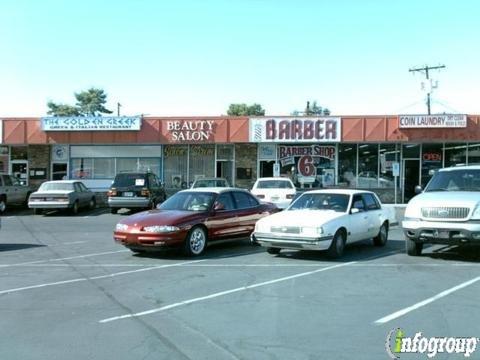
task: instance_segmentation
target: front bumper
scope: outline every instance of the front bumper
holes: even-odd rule
[[[480,244],[480,221],[456,222],[440,222],[406,220],[402,222],[402,226],[405,236],[410,239],[420,242],[442,244],[454,244],[475,243]]]
[[[115,231],[113,235],[114,241],[129,248],[147,250],[153,251],[171,248],[175,248],[183,246],[185,240],[188,232],[187,230],[181,230],[176,232],[156,234],[156,233],[139,232],[133,233]]]
[[[63,209],[70,208],[71,204],[67,201],[29,201],[28,203],[28,207],[34,209]]]
[[[108,206],[111,208],[146,208],[150,206],[150,200],[149,198],[141,197],[109,197],[108,200]]]
[[[270,233],[261,233],[255,232],[251,234],[251,243],[257,243],[265,247],[288,249],[305,250],[327,250],[330,246],[334,236],[329,236],[313,238],[309,238],[298,236],[293,236]]]

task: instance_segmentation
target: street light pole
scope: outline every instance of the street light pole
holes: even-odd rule
[[[429,70],[445,68],[445,65],[433,66],[429,66],[425,65],[424,67],[409,69],[409,72],[425,71],[426,79],[429,80]],[[428,115],[432,114],[431,113],[431,108],[430,101],[431,89],[427,94],[427,105]]]

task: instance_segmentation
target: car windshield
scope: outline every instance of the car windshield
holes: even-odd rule
[[[339,212],[346,212],[348,207],[349,199],[349,195],[344,194],[320,193],[310,193],[301,195],[298,199],[293,202],[287,210],[289,211],[294,210],[331,210]]]
[[[257,185],[256,188],[261,189],[292,189],[293,187],[291,183],[289,181],[285,180],[260,180]]]
[[[125,187],[136,186],[140,187],[146,185],[145,176],[146,175],[140,174],[119,174],[121,175],[117,175],[112,186],[115,187]]]
[[[433,177],[426,187],[425,192],[444,191],[480,191],[480,170],[473,170],[469,169],[466,170],[438,171]]]
[[[194,184],[193,188],[206,187],[227,187],[226,181],[221,179],[200,179],[202,180],[197,180]]]
[[[174,195],[163,202],[159,209],[164,210],[196,211],[206,211],[211,208],[215,196],[216,195],[212,193],[190,192],[179,192]]]
[[[68,191],[73,191],[74,189],[73,183],[44,183],[40,186],[39,191],[41,191],[62,190],[63,191],[67,190]]]

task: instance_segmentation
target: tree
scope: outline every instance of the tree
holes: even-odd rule
[[[263,116],[265,115],[265,111],[260,104],[255,103],[249,106],[247,104],[243,103],[233,103],[235,104],[230,104],[228,109],[227,111],[227,115],[232,116],[252,116],[250,115],[259,116]]]
[[[67,104],[57,104],[50,100],[47,104],[48,109],[47,114],[55,116],[100,116],[103,114],[111,114],[112,112],[104,107],[107,96],[103,89],[89,88],[91,89],[74,94],[77,101],[76,105],[72,106]]]
[[[47,114],[55,116],[80,116],[80,112],[78,108],[70,105],[64,104],[56,104],[51,101],[50,100],[47,104],[48,109]]]
[[[313,116],[311,115],[318,116],[329,116],[331,113],[329,109],[327,108],[322,108],[322,107],[318,105],[317,101],[313,101],[312,106],[310,106],[310,101],[307,101],[306,109],[302,112],[297,110],[294,110],[291,114],[291,115],[296,116],[304,115],[305,116]]]

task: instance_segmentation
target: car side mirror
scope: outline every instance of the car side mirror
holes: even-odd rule
[[[360,209],[356,208],[352,208],[351,210],[351,214],[355,214],[360,212]]]
[[[415,194],[417,195],[421,193],[423,191],[421,186],[420,185],[416,185],[418,186],[415,186],[414,191]]]

